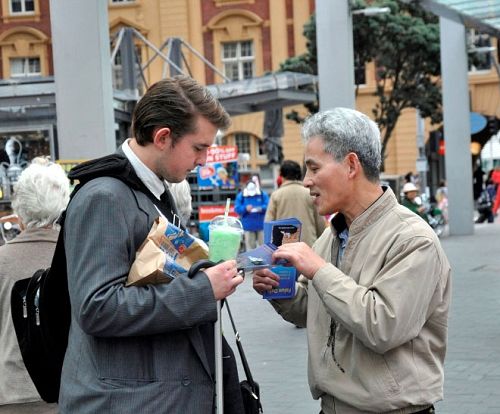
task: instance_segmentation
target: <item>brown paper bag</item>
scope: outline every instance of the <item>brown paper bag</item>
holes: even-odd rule
[[[131,268],[127,279],[126,286],[140,286],[148,284],[168,283],[177,277],[185,276],[192,264],[199,260],[208,259],[208,248],[202,241],[192,236],[170,223],[164,217],[160,216],[154,223],[146,239],[140,247],[136,254],[136,258]]]

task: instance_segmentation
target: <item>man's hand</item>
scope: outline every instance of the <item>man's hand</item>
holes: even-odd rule
[[[278,248],[273,254],[273,261],[277,261],[280,259],[284,259],[297,269],[299,273],[309,279],[312,279],[317,271],[326,264],[326,261],[318,255],[304,242],[299,242],[295,243],[287,243],[280,246]]]
[[[237,286],[243,282],[243,278],[238,274],[235,260],[230,260],[221,263],[209,268],[205,269],[204,272],[207,276],[211,284],[215,299],[220,300],[225,298],[235,292]]]
[[[251,212],[253,208],[253,205],[248,204],[246,207],[246,211],[249,212]]]
[[[275,287],[279,286],[279,276],[275,274],[268,269],[260,269],[253,272],[253,287],[255,291],[262,295],[266,291],[268,291]]]

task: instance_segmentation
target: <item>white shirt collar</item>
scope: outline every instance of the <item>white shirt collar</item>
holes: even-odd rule
[[[146,186],[156,198],[160,199],[160,197],[166,189],[166,182],[162,180],[150,169],[140,160],[130,147],[129,143],[131,139],[129,137],[122,145],[122,150],[134,169],[138,177]]]

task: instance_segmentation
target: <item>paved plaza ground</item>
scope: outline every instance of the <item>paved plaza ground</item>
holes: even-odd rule
[[[445,400],[436,404],[437,414],[500,414],[500,222],[492,224],[476,224],[474,236],[444,236],[441,242],[452,265],[453,273],[453,301],[451,310],[448,353],[445,366]],[[282,320],[267,303],[256,294],[251,287],[251,279],[247,278],[245,282],[229,300],[254,377],[260,384],[265,414],[306,414],[319,412],[319,403],[310,396],[307,380],[307,356],[306,333],[304,329],[298,329]],[[224,315],[224,331],[230,343],[234,344],[227,315]]]

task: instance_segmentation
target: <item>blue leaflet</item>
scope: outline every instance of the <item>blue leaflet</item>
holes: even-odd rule
[[[293,298],[295,295],[296,269],[294,267],[286,266],[273,266],[269,269],[274,273],[277,274],[280,278],[279,286],[269,291],[264,292],[263,297],[265,299],[284,299]]]

